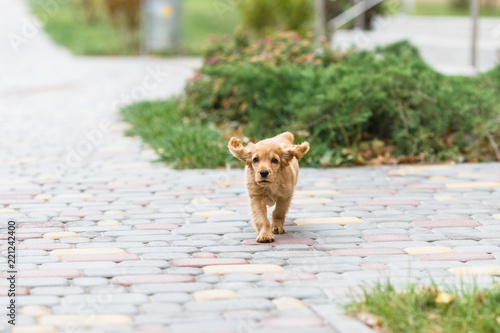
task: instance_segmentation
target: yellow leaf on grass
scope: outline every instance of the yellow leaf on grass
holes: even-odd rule
[[[440,291],[436,297],[435,300],[436,303],[444,304],[448,304],[454,299],[454,295],[444,292]]]

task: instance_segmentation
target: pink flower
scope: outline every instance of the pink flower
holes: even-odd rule
[[[324,36],[319,36],[318,35],[317,40],[321,42],[326,42],[327,40],[328,39]]]
[[[212,57],[208,59],[208,64],[211,65],[215,65],[217,63],[217,59],[214,57]]]
[[[194,71],[193,79],[200,79],[202,76],[201,72],[197,70]]]
[[[217,38],[216,37],[214,34],[210,34],[208,37],[209,41],[213,41]]]
[[[231,39],[232,38],[228,35],[224,35],[223,39],[225,40],[223,41],[230,41]]]
[[[269,54],[265,51],[264,50],[261,54],[262,57],[267,57],[268,55]]]
[[[272,42],[273,38],[270,36],[266,36],[265,38],[265,42],[268,43]]]
[[[301,39],[299,35],[295,35],[293,38],[294,43],[295,42],[299,42]]]

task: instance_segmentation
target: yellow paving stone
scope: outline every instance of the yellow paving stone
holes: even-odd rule
[[[88,200],[93,198],[94,196],[95,195],[84,193],[68,193],[66,194],[60,194],[55,196],[54,198],[57,199],[81,199]]]
[[[124,186],[127,184],[124,182],[119,181],[115,181],[113,182],[109,182],[105,185],[110,186]]]
[[[434,195],[434,198],[438,201],[450,201],[457,200],[454,196],[444,195]]]
[[[235,215],[237,213],[236,212],[229,210],[219,210],[215,211],[204,211],[194,212],[193,215],[194,216],[207,218],[217,216],[231,215]]]
[[[489,275],[493,275],[500,276],[500,266],[469,266],[467,267],[455,267],[448,269],[449,270],[447,271],[456,276],[468,276]]]
[[[44,238],[49,239],[53,239],[70,238],[79,237],[79,234],[74,232],[50,232],[44,234]]]
[[[116,220],[102,220],[96,223],[98,224],[96,225],[101,226],[119,226],[123,224]]]
[[[144,163],[138,162],[140,163],[134,163],[114,164],[106,164],[102,166],[102,169],[109,170],[128,169],[136,169],[151,168],[152,165],[149,163]]]
[[[491,188],[495,188],[500,187],[500,182],[494,182],[484,181],[482,182],[470,182],[456,183],[452,183],[446,184],[447,189],[448,188],[457,189],[474,189]]]
[[[39,324],[43,325],[56,326],[63,326],[69,324],[83,326],[132,326],[132,319],[125,315],[107,315],[91,314],[89,315],[49,315],[41,316],[38,320]]]
[[[413,256],[423,254],[427,254],[446,253],[453,253],[457,252],[453,249],[449,247],[441,246],[422,246],[420,247],[409,247],[404,249],[404,251]]]
[[[9,208],[0,208],[0,214],[16,214],[17,212],[17,210]]]
[[[34,197],[34,199],[41,200],[49,200],[53,198],[53,195],[47,194],[39,194]]]
[[[16,325],[16,326],[12,328],[11,333],[57,333],[58,331],[55,326],[43,325],[21,325],[23,326]]]
[[[327,187],[334,186],[334,183],[328,182],[315,182],[314,185],[316,187]]]
[[[458,175],[460,177],[471,177],[480,176],[480,173],[472,172],[459,172]]]
[[[202,197],[198,198],[196,198],[191,201],[194,204],[199,204],[210,203],[211,201],[210,199]]]
[[[302,308],[306,308],[305,304],[299,299],[292,297],[279,297],[281,298],[276,298],[272,300],[278,310],[284,310]]]
[[[492,218],[499,219],[500,219],[500,214],[496,214],[492,215],[494,217]]]
[[[70,255],[84,255],[89,254],[87,255],[96,254],[118,254],[125,253],[127,252],[123,249],[119,248],[84,248],[80,249],[61,249],[51,250],[50,255],[54,256],[58,256],[60,257]]]
[[[242,180],[227,180],[223,181],[220,181],[215,183],[215,185],[223,187],[227,187],[236,186],[244,185],[244,181]]]
[[[51,312],[50,308],[46,307],[47,306],[33,305],[29,305],[21,308],[19,312],[23,315],[32,317],[36,317],[44,315],[50,314]]]
[[[430,175],[429,180],[447,180],[450,178],[446,176],[431,176]]]
[[[127,216],[127,215],[124,211],[120,210],[108,210],[110,211],[106,211],[105,210],[104,215],[120,215]]]
[[[297,225],[314,225],[333,224],[344,225],[351,224],[364,223],[364,221],[356,217],[323,217],[319,218],[308,218],[298,219],[294,221]]]
[[[203,290],[192,293],[192,297],[197,301],[222,300],[227,299],[237,299],[239,298],[237,293],[232,290],[224,289],[210,289],[208,290]]]
[[[202,267],[205,274],[221,275],[230,274],[245,274],[243,273],[252,274],[259,274],[279,272],[284,272],[285,270],[280,266],[272,264],[243,264],[239,265],[215,265]]]
[[[314,196],[327,195],[333,196],[339,194],[339,192],[334,190],[298,190],[294,192],[294,196]]]
[[[291,202],[294,204],[298,204],[296,205],[305,204],[326,204],[332,202],[333,202],[333,200],[328,198],[309,198],[305,199],[296,199]]]
[[[420,174],[424,174],[426,171],[431,170],[446,170],[453,169],[455,165],[451,164],[447,164],[445,165],[424,165],[418,166],[420,165],[407,166],[399,167],[396,169],[390,170],[388,173],[389,175],[400,176]]]

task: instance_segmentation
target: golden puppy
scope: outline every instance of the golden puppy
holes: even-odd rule
[[[279,234],[287,232],[284,228],[285,217],[290,205],[298,176],[299,166],[298,162],[309,149],[309,143],[305,142],[299,145],[293,145],[294,136],[290,132],[285,132],[274,137],[260,141],[255,144],[250,143],[244,148],[240,139],[232,137],[229,142],[228,146],[231,153],[246,164],[245,171],[245,180],[250,199],[253,219],[258,235],[256,241],[264,243],[274,241],[274,233]],[[267,219],[267,206],[277,205],[272,215],[272,223]]]

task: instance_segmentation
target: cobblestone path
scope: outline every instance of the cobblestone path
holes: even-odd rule
[[[361,332],[370,330],[343,315],[338,306],[362,287],[386,278],[396,284],[437,282],[446,286],[473,279],[487,287],[500,272],[500,163],[436,166],[370,167],[323,170],[302,169],[292,206],[287,218],[287,234],[277,236],[273,244],[255,244],[242,170],[198,170],[176,171],[151,162],[156,156],[136,139],[124,137],[116,106],[138,98],[163,97],[179,92],[199,60],[179,59],[75,58],[55,46],[40,31],[16,52],[7,38],[0,39],[0,225],[1,309],[8,305],[7,220],[17,221],[17,325],[13,328],[2,313],[0,331],[19,333],[40,332],[195,332]],[[20,33],[25,18],[31,18],[21,1],[5,0],[0,2],[0,34]]]

